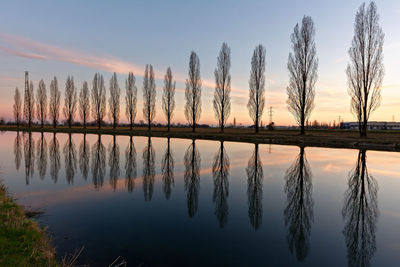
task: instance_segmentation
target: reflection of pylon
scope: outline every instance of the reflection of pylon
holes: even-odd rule
[[[269,146],[268,153],[271,154],[271,152],[272,148],[271,150],[272,146],[270,142]]]
[[[271,124],[273,121],[273,110],[271,105],[269,108],[269,123]]]

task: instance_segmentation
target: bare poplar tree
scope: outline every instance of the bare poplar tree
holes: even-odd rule
[[[112,120],[113,124],[113,129],[115,129],[119,121],[120,107],[120,88],[118,82],[116,73],[114,72],[110,80],[110,85],[109,89],[110,93],[109,104],[109,116]]]
[[[26,71],[25,76],[25,83],[24,102],[24,116],[25,120],[28,124],[28,127],[31,127],[34,116],[34,95],[33,91],[34,89],[32,81],[30,83],[28,78],[28,74]]]
[[[15,122],[17,126],[18,127],[19,127],[22,119],[22,102],[20,93],[18,87],[16,87],[15,91],[14,100],[13,111]]]
[[[36,101],[37,107],[36,109],[37,113],[37,117],[40,122],[41,126],[42,129],[46,120],[47,114],[47,97],[45,84],[43,80],[40,80],[39,85],[37,91],[37,97]]]
[[[134,74],[130,72],[126,81],[125,80],[126,94],[126,98],[125,96],[126,104],[126,113],[130,126],[130,130],[134,129],[133,128],[134,122],[136,115],[137,111],[136,107],[137,99],[137,93],[136,80]]]
[[[367,137],[367,124],[371,113],[378,108],[381,102],[381,88],[384,75],[383,56],[383,52],[384,34],[379,23],[379,17],[376,4],[373,1],[366,7],[364,2],[360,7],[356,15],[354,27],[354,35],[351,47],[349,50],[350,62],[347,68],[348,84],[348,91],[351,98],[351,110],[359,122],[359,128],[360,136]]]
[[[83,127],[86,128],[88,118],[89,118],[90,111],[90,107],[89,90],[88,85],[86,81],[84,81],[83,84],[81,91],[79,95],[79,108],[80,116],[82,120],[83,124]]]
[[[202,83],[200,75],[200,62],[198,57],[196,53],[192,50],[190,57],[188,75],[188,79],[186,79],[186,83],[185,96],[186,100],[185,111],[185,116],[188,122],[192,127],[192,131],[194,132],[199,119],[201,114],[201,87]]]
[[[230,53],[230,48],[225,41],[222,45],[219,55],[217,59],[217,67],[214,72],[215,78],[215,85],[214,100],[213,100],[215,115],[219,123],[220,128],[222,133],[230,115],[231,109],[230,95],[231,87],[231,81],[230,68],[231,64]]]
[[[317,78],[318,59],[316,55],[315,36],[315,29],[313,21],[310,16],[304,16],[302,20],[302,25],[296,24],[294,31],[291,36],[291,38],[293,53],[289,54],[288,62],[289,78],[289,85],[287,88],[287,93],[288,97],[287,101],[288,109],[293,115],[300,128],[300,134],[305,134],[305,123],[309,118],[314,107],[315,88],[314,89]]]
[[[60,97],[60,92],[58,86],[58,82],[56,77],[54,77],[50,84],[50,92],[49,111],[49,116],[52,122],[54,128],[57,126],[58,122],[59,115]]]
[[[64,113],[68,125],[70,129],[74,120],[76,108],[77,100],[77,95],[76,90],[73,79],[73,76],[68,76],[66,81],[65,88],[65,92]]]
[[[251,157],[248,162],[248,165],[246,169],[247,177],[248,178],[247,183],[248,210],[248,215],[251,224],[255,230],[258,230],[262,224],[262,215],[263,207],[262,209],[263,187],[263,177],[264,179],[263,165],[261,161],[259,150],[259,146],[256,142],[253,153]]]
[[[93,79],[92,88],[92,115],[94,119],[97,123],[99,129],[101,129],[101,125],[106,112],[106,93],[105,89],[103,76],[99,73],[96,73]]]
[[[378,193],[379,189],[378,182],[368,169],[366,150],[360,150],[355,165],[348,175],[348,186],[345,193],[342,214],[344,225],[342,232],[344,236],[347,249],[347,258],[348,266],[371,266],[371,260],[377,248],[376,239],[377,224],[379,215],[378,198]]]
[[[170,131],[171,120],[173,115],[173,113],[175,106],[175,101],[174,97],[175,93],[175,81],[173,81],[173,77],[172,72],[170,67],[168,67],[166,74],[164,77],[164,86],[163,91],[162,106],[164,113],[165,116],[167,120],[168,131]]]
[[[249,100],[247,106],[251,118],[254,124],[256,133],[260,132],[259,131],[259,126],[263,112],[265,104],[265,57],[266,51],[263,45],[259,44],[255,49],[252,56],[250,76],[249,83]]]
[[[286,206],[284,210],[284,221],[287,228],[287,235],[286,239],[288,243],[290,252],[296,255],[297,261],[304,261],[309,253],[311,229],[313,221],[313,212],[314,202],[312,196],[312,174],[311,169],[306,157],[304,147],[300,147],[300,152],[294,162],[287,170],[285,176],[285,181],[286,181],[284,189],[287,199]]]
[[[156,112],[155,108],[156,92],[155,86],[154,73],[152,65],[147,64],[146,66],[145,73],[143,81],[143,114],[148,124],[148,128],[150,131],[151,127],[151,124],[154,119]]]

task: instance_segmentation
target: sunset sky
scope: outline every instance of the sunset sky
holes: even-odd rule
[[[272,105],[274,112],[274,120],[277,125],[291,125],[296,123],[286,107],[286,87],[288,83],[287,61],[290,50],[290,36],[296,23],[300,22],[304,15],[310,15],[315,22],[317,54],[319,59],[318,78],[316,85],[315,109],[310,120],[333,122],[340,115],[346,122],[354,120],[349,108],[350,100],[347,91],[347,78],[345,72],[349,59],[347,52],[351,43],[355,13],[363,1],[354,0],[326,1],[308,0],[292,1],[71,1],[17,1],[2,2],[0,13],[0,116],[11,120],[14,90],[16,86],[23,90],[25,69],[29,72],[35,86],[35,93],[40,79],[44,79],[48,90],[52,76],[57,76],[62,93],[62,105],[65,81],[68,75],[73,75],[78,91],[85,80],[91,84],[95,71],[104,74],[107,89],[112,72],[117,72],[123,104],[125,92],[125,81],[128,72],[133,71],[137,79],[138,93],[138,115],[136,121],[142,120],[142,76],[146,64],[152,64],[156,70],[157,108],[156,122],[166,122],[161,110],[162,81],[166,68],[170,66],[177,82],[176,105],[174,122],[186,123],[183,113],[184,101],[184,81],[186,77],[190,51],[194,51],[199,55],[203,82],[201,123],[216,124],[212,104],[214,88],[214,71],[218,54],[223,42],[227,42],[231,49],[232,101],[232,110],[229,122],[236,118],[237,123],[250,124],[247,107],[249,77],[251,56],[256,45],[263,44],[266,48],[266,104],[263,121],[268,122],[267,108]],[[383,84],[381,107],[372,115],[371,120],[400,120],[400,0],[377,0],[381,26],[385,34],[384,54],[385,76]],[[125,121],[125,107],[121,105],[121,121]]]

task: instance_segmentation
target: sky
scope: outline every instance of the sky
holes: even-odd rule
[[[40,79],[44,80],[48,89],[53,76],[57,76],[62,93],[62,105],[65,82],[68,75],[73,75],[76,87],[80,90],[84,81],[91,83],[95,73],[100,71],[104,75],[108,98],[108,84],[113,72],[117,72],[121,95],[121,121],[126,121],[124,104],[125,82],[129,71],[135,73],[138,90],[138,114],[136,120],[142,120],[142,78],[146,64],[152,64],[155,70],[157,96],[155,121],[162,123],[166,121],[161,109],[163,79],[167,66],[171,67],[177,83],[174,122],[186,123],[184,115],[184,91],[190,52],[195,51],[200,58],[202,86],[202,113],[199,123],[216,124],[212,102],[214,90],[214,72],[219,51],[223,42],[227,42],[231,49],[232,111],[228,123],[236,122],[246,125],[251,123],[247,108],[251,56],[255,47],[259,44],[266,46],[266,105],[262,119],[266,124],[269,120],[268,108],[272,107],[275,125],[294,125],[295,121],[286,106],[286,88],[288,84],[287,58],[291,50],[290,37],[294,27],[306,15],[312,16],[316,29],[315,39],[319,63],[315,102],[315,108],[310,119],[328,122],[338,121],[339,115],[343,121],[355,121],[350,111],[350,99],[347,92],[347,79],[345,70],[349,61],[348,52],[353,35],[355,14],[363,1],[353,0],[323,1],[314,0],[248,1],[53,1],[1,1],[0,16],[0,116],[12,120],[12,106],[15,87],[24,90],[24,71],[28,71],[36,90]],[[377,0],[380,23],[385,34],[384,53],[385,77],[383,82],[381,107],[371,116],[370,120],[389,121],[400,121],[400,96],[397,92],[400,88],[400,0]]]

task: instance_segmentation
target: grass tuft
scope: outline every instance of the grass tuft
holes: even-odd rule
[[[56,266],[58,265],[55,258],[55,249],[50,245],[50,241],[46,234],[45,229],[40,228],[36,223],[27,217],[22,207],[16,204],[12,198],[7,193],[7,191],[4,185],[0,184],[0,266]]]

